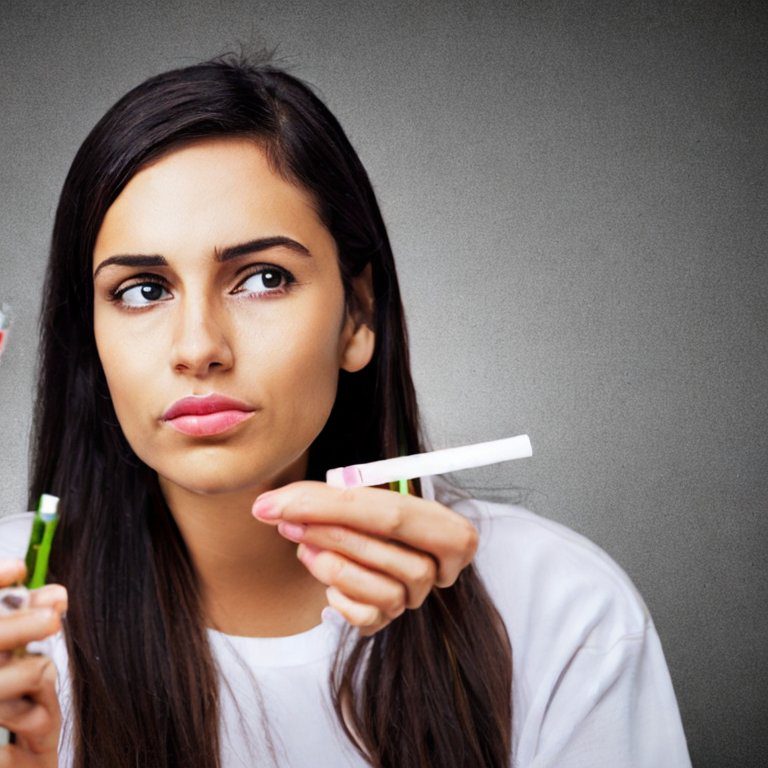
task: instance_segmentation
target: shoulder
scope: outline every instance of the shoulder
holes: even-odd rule
[[[684,730],[660,640],[645,602],[626,573],[603,549],[578,532],[517,505],[451,496],[451,487],[438,482],[432,488],[435,499],[473,520],[481,537],[474,564],[508,630],[513,662],[513,752],[515,765],[554,765],[571,768],[588,764],[643,768],[662,765],[690,768]]]
[[[0,558],[24,558],[34,515],[31,511],[0,517]]]
[[[582,534],[517,505],[467,498],[444,503],[473,520],[478,528],[480,539],[475,565],[498,610],[504,619],[514,648],[516,640],[519,651],[541,642],[552,650],[552,643],[567,642],[571,647],[607,649],[624,637],[643,634],[651,617],[646,604],[626,572],[601,548]],[[440,502],[444,487],[437,478],[433,485],[435,497]]]

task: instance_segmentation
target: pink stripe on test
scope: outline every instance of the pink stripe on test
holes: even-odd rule
[[[361,480],[360,474],[355,465],[343,467],[342,477],[345,487],[355,487],[359,485]]]

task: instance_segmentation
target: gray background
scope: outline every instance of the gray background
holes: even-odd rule
[[[283,64],[315,84],[347,130],[374,182],[394,244],[412,338],[414,371],[429,432],[435,448],[529,432],[536,452],[533,459],[457,476],[480,495],[513,499],[522,486],[526,505],[589,536],[622,564],[645,597],[662,638],[696,767],[766,765],[766,635],[767,356],[766,181],[766,6],[760,3],[608,2],[479,3],[219,2],[189,3],[4,2],[0,16],[0,298],[16,309],[15,333],[0,366],[0,503],[5,514],[23,509],[39,295],[57,195],[76,149],[94,123],[120,95],[147,76],[249,43],[276,45]]]

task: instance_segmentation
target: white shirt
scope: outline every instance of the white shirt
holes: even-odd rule
[[[658,635],[644,602],[625,572],[598,546],[569,528],[517,506],[477,500],[449,501],[440,478],[423,478],[424,498],[436,498],[476,521],[481,539],[474,563],[506,625],[513,652],[513,747],[509,765],[515,768],[690,768],[691,764],[676,699]],[[280,768],[362,768],[366,765],[343,733],[331,705],[326,681],[342,625],[330,619],[301,634],[275,638],[233,637],[208,629],[214,655],[220,667],[222,758],[223,768],[240,768],[274,764],[263,742],[263,719],[267,720]],[[72,758],[68,725],[71,700],[66,649],[61,632],[29,648],[52,656],[59,672],[59,698],[65,723],[60,744],[60,768],[71,768]],[[0,557],[23,557],[31,524],[31,512],[0,518]]]

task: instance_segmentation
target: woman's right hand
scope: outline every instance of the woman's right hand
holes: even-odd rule
[[[51,659],[43,655],[14,656],[13,651],[29,642],[43,639],[57,632],[61,627],[61,616],[67,606],[67,591],[61,585],[47,585],[29,592],[29,607],[7,615],[0,616],[0,725],[16,734],[15,743],[0,747],[0,768],[58,768],[57,750],[61,726],[61,713],[56,693],[56,669]],[[23,561],[0,559],[0,587],[7,587],[25,579],[26,571]]]

